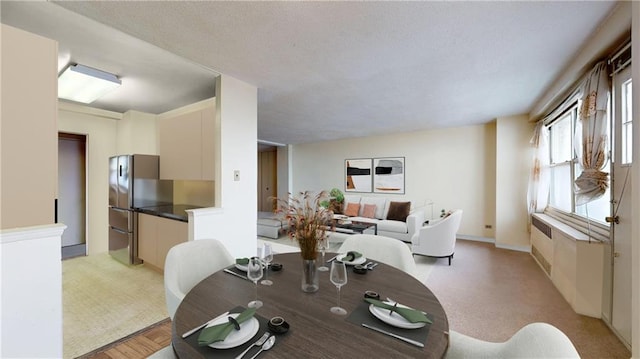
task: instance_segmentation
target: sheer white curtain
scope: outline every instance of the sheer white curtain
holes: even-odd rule
[[[533,163],[529,178],[527,199],[528,207],[528,214],[539,212],[543,212],[547,205],[550,185],[549,162],[550,164],[549,153],[549,134],[547,129],[542,120],[535,125],[534,134],[530,141],[533,151]]]
[[[582,205],[601,197],[605,192],[609,185],[608,173],[602,171],[608,158],[607,150],[608,146],[607,121],[606,113],[609,94],[609,79],[606,62],[603,61],[597,64],[586,79],[581,89],[581,96],[582,102],[575,131],[574,145],[578,161],[582,168],[582,172],[575,181],[576,205]]]

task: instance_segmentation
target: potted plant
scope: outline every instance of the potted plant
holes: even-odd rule
[[[337,214],[341,214],[343,210],[344,196],[343,192],[339,189],[337,188],[333,188],[329,193],[330,198],[329,202],[329,206],[328,208],[332,211]]]

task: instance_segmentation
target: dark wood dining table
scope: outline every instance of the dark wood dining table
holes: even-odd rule
[[[268,276],[274,283],[270,286],[258,284],[258,297],[264,304],[255,314],[264,320],[277,316],[283,317],[290,326],[288,333],[277,335],[273,349],[260,353],[260,358],[347,358],[351,357],[392,358],[442,358],[449,346],[449,330],[447,316],[441,304],[432,292],[416,278],[400,270],[382,263],[365,274],[357,274],[348,268],[348,283],[341,288],[341,306],[348,311],[347,315],[335,315],[329,309],[337,304],[337,288],[330,282],[329,271],[319,273],[320,288],[317,292],[309,293],[301,291],[302,261],[300,253],[275,254],[273,262],[284,265],[281,271],[269,271]],[[180,358],[231,357],[225,350],[194,346],[198,332],[185,339],[180,336],[191,329],[233,308],[240,306],[246,308],[249,301],[253,300],[255,295],[255,283],[219,270],[198,284],[188,293],[179,306],[173,319],[172,330],[172,342],[176,356]],[[376,291],[384,299],[388,297],[407,306],[427,312],[433,320],[422,348],[363,327],[348,319],[351,313],[362,306],[366,290]],[[266,330],[262,327],[244,347],[256,341]],[[259,350],[255,347],[249,354],[254,354]],[[329,252],[327,259],[334,257]]]

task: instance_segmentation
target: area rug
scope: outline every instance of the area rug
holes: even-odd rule
[[[107,253],[64,260],[62,264],[63,294],[63,358],[74,358],[136,332],[168,317],[165,302],[163,275],[142,265],[127,266],[115,261]]]

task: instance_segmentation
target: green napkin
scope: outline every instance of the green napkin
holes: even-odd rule
[[[362,254],[356,251],[350,251],[345,254],[345,256],[340,260],[342,261],[346,261],[350,262],[362,256]]]
[[[415,323],[422,322],[431,324],[432,322],[423,312],[418,310],[397,306],[391,305],[375,299],[367,298],[366,297],[365,301],[377,307],[390,310],[397,313],[410,322]]]
[[[234,324],[230,322],[226,322],[219,324],[203,329],[200,334],[198,338],[198,346],[206,346],[210,344],[215,342],[222,341],[229,335],[234,328]],[[238,323],[240,324],[254,316],[256,309],[254,308],[248,308],[235,318]]]
[[[249,261],[249,258],[243,257],[245,258],[236,258],[236,264],[241,265],[248,265]]]

